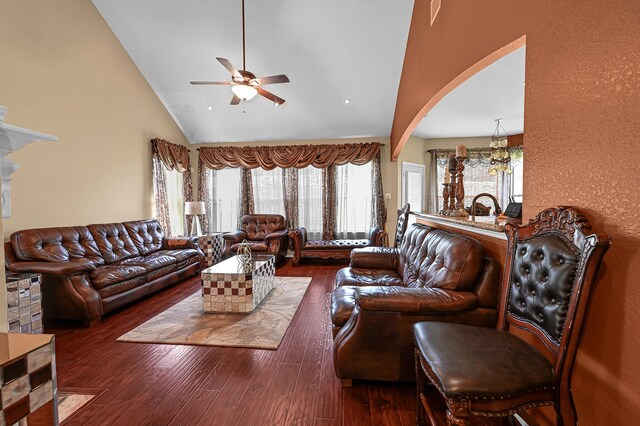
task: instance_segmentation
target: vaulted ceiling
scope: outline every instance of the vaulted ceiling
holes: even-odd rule
[[[378,136],[390,135],[413,5],[412,0],[373,0],[367,1],[321,0],[245,0],[246,38],[246,67],[259,77],[286,73],[291,83],[267,86],[267,90],[287,100],[280,108],[260,96],[236,106],[229,105],[233,93],[228,86],[191,86],[189,80],[229,81],[232,77],[215,58],[228,58],[238,69],[242,69],[242,35],[241,0],[92,0],[94,4],[186,137],[190,143],[318,139]],[[479,73],[440,102],[413,133],[422,137],[449,137],[490,135],[493,129],[493,118],[504,117],[509,133],[522,126],[524,87],[524,52]]]

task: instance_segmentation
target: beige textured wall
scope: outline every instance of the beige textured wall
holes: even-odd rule
[[[222,143],[202,144],[195,144],[190,146],[191,164],[192,164],[194,180],[194,194],[197,194],[197,172],[198,156],[197,149],[204,146],[257,146],[280,145],[330,144],[340,144],[355,143],[378,142],[384,144],[381,150],[381,164],[384,192],[391,194],[391,201],[385,201],[388,210],[387,223],[387,229],[391,230],[395,229],[396,218],[396,212],[398,208],[399,198],[399,176],[400,170],[397,162],[390,162],[389,137],[369,137],[367,138],[357,138],[310,140],[282,141],[254,142],[241,142],[229,144]],[[422,140],[418,138],[412,138],[407,145],[409,147],[417,146]],[[418,152],[424,151],[420,145]],[[405,156],[410,159],[409,152]]]
[[[0,105],[8,106],[7,123],[55,135],[60,141],[34,143],[9,156],[22,166],[13,176],[12,193],[12,217],[4,221],[4,237],[17,230],[28,228],[120,221],[150,217],[152,213],[151,153],[149,139],[159,137],[186,145],[183,135],[100,15],[89,0],[23,1],[0,0]]]

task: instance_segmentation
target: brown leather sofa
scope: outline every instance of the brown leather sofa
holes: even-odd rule
[[[319,240],[307,240],[307,232],[304,227],[300,227],[289,232],[289,237],[292,239],[294,252],[292,263],[293,266],[298,266],[302,258],[323,259],[349,259],[352,250],[356,248],[362,248],[372,246],[386,246],[387,232],[376,227],[371,227],[368,239]]]
[[[7,270],[18,273],[37,272],[43,275],[42,291],[43,313],[45,318],[79,320],[89,325],[99,320],[104,314],[198,273],[204,260],[204,255],[198,246],[196,237],[176,238],[165,238],[162,227],[155,219],[119,223],[24,230],[13,233],[5,246],[5,260]]]
[[[255,214],[253,215],[244,215],[241,219],[241,229],[231,233],[227,233],[223,234],[224,244],[223,256],[228,257],[236,254],[238,245],[246,240],[252,252],[252,253],[267,254],[274,255],[276,264],[285,257],[288,249],[289,238],[284,216],[273,214]]]
[[[373,248],[357,249],[352,252],[350,266],[339,270],[336,277],[336,285],[331,298],[331,313],[334,335],[334,364],[336,373],[347,387],[353,379],[393,381],[415,381],[412,324],[422,321],[439,321],[495,328],[498,314],[496,307],[499,290],[500,267],[497,261],[484,256],[484,247],[476,240],[420,224],[413,224],[407,231],[399,248]]]

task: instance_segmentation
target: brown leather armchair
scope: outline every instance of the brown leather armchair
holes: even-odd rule
[[[241,229],[235,231],[235,232],[223,234],[224,246],[223,256],[228,257],[236,254],[238,245],[245,240],[251,249],[252,253],[269,254],[275,256],[275,262],[277,263],[284,258],[287,252],[289,239],[288,232],[286,228],[285,219],[282,215],[270,214],[257,214],[255,215],[244,215],[241,219]]]
[[[331,313],[334,335],[334,365],[337,376],[343,380],[343,385],[348,386],[352,379],[394,381],[415,381],[412,324],[422,321],[439,321],[490,327],[495,327],[498,315],[496,307],[499,287],[500,268],[498,262],[484,256],[484,247],[477,240],[419,224],[413,224],[407,231],[399,248],[371,247],[352,251],[350,266],[338,271],[331,302]]]

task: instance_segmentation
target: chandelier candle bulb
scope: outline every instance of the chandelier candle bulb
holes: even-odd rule
[[[467,147],[464,145],[457,145],[456,148],[456,154],[455,156],[459,158],[466,158],[467,156]]]

